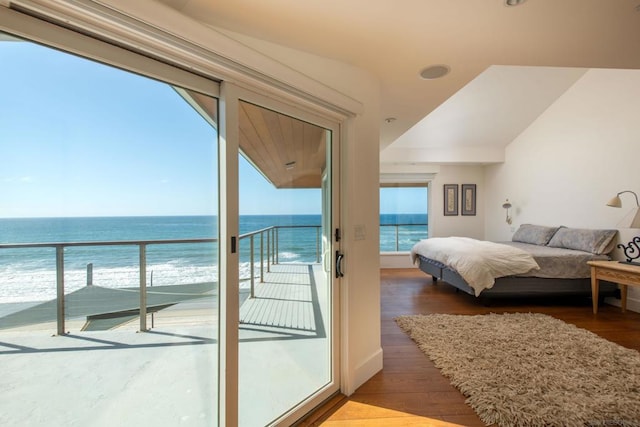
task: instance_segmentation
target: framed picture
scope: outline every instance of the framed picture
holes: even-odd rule
[[[458,216],[458,184],[444,184],[444,216]]]
[[[476,184],[462,184],[462,198],[461,215],[469,215],[473,216],[476,215]]]

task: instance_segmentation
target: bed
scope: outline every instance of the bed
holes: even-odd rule
[[[591,296],[590,268],[586,263],[590,260],[607,260],[615,245],[616,230],[598,230],[563,227],[550,227],[524,223],[514,234],[511,242],[489,242],[461,237],[433,238],[420,241],[411,249],[411,257],[422,271],[432,276],[434,281],[441,280],[469,294],[484,298],[506,297]],[[599,299],[619,295],[617,284],[602,281],[599,291]]]

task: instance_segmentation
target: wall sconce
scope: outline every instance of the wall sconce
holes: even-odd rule
[[[510,214],[510,210],[512,206],[512,205],[507,198],[506,200],[502,205],[502,206],[506,211],[506,223],[510,225],[512,224],[512,219]]]
[[[634,195],[636,203],[636,206],[633,211],[621,220],[617,225],[622,228],[640,228],[640,203],[637,195],[634,191],[626,190],[620,192],[610,200],[607,202],[607,206],[618,208],[622,208],[622,203],[619,195],[626,193],[630,193]]]

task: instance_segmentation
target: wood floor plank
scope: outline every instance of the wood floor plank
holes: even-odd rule
[[[403,331],[396,324],[393,318],[402,315],[440,313],[463,314],[474,314],[528,312],[544,313],[593,332],[620,345],[640,351],[640,314],[632,312],[621,313],[620,308],[609,305],[601,306],[597,314],[592,314],[590,299],[571,300],[525,299],[516,300],[508,299],[494,301],[488,306],[473,296],[465,294],[442,282],[434,283],[429,276],[416,269],[381,269],[381,339],[383,350],[384,369],[364,384],[352,395],[329,408],[321,408],[323,416],[310,425],[320,425],[328,427],[386,426],[485,426],[466,402],[463,395],[449,383]]]

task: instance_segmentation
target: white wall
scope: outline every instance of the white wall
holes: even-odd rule
[[[480,166],[467,166],[441,165],[430,187],[429,198],[429,237],[465,236],[483,240],[485,236],[484,226],[485,222],[485,201],[487,189],[484,179],[484,168]],[[476,216],[460,216],[461,202],[461,184],[476,184]],[[446,184],[459,184],[458,204],[459,210],[459,216],[444,216],[444,191],[442,186]]]
[[[605,203],[619,191],[630,190],[640,193],[640,72],[632,70],[590,70],[579,80],[507,147],[504,164],[486,167],[485,184],[491,190],[485,195],[486,211],[486,239],[491,240],[511,240],[512,230],[505,222],[501,203],[508,197],[513,204],[513,229],[524,223],[591,228],[617,228],[616,224],[634,207],[635,201],[632,195],[622,195],[623,209],[608,208]],[[630,289],[629,304],[637,308],[640,302],[640,291]],[[640,235],[640,230],[623,230],[622,237]]]

